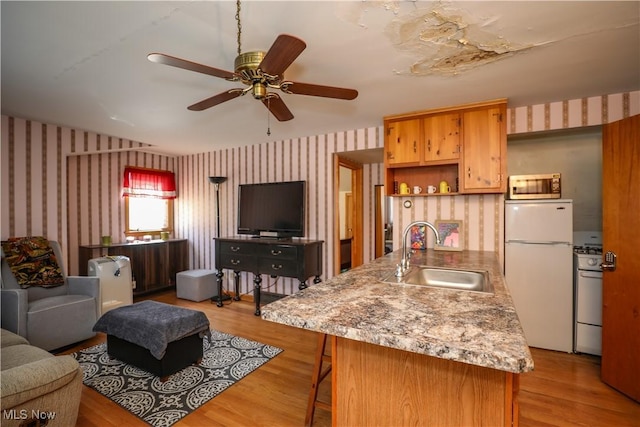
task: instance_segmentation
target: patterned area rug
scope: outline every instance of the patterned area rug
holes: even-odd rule
[[[157,376],[108,356],[106,342],[83,350],[73,354],[84,370],[84,384],[94,389],[151,425],[156,427],[171,426],[226,389],[282,352],[282,349],[217,331],[211,330],[211,342],[206,336],[203,342],[203,360],[199,366],[190,366],[172,375],[163,384]]]

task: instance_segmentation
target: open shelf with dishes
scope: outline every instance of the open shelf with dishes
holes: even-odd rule
[[[450,164],[436,165],[432,166],[396,167],[387,168],[385,187],[390,189],[389,196],[437,196],[457,194],[459,185],[458,174],[459,166],[457,162]],[[446,181],[450,188],[451,193],[441,193],[439,186],[440,181]],[[409,188],[409,194],[400,194],[399,188],[401,183],[406,183]],[[428,194],[427,189],[429,185],[436,186],[436,193]],[[414,186],[420,186],[423,190],[418,194],[414,194],[412,190]],[[397,187],[397,192],[393,189]]]

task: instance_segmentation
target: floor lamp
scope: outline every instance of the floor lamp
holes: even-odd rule
[[[216,237],[219,238],[221,233],[220,228],[220,205],[219,190],[220,184],[225,182],[228,179],[225,177],[213,176],[209,178],[209,182],[214,184],[214,188],[216,193]],[[221,291],[221,287],[218,288],[219,292],[217,298],[212,298],[212,301],[217,301],[219,305],[223,301],[231,299],[230,295],[222,295]],[[219,269],[216,272],[217,279],[220,281],[222,280],[222,273]]]

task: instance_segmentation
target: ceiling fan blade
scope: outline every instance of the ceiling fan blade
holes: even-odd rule
[[[354,100],[358,95],[358,91],[353,89],[342,88],[295,82],[287,82],[283,86],[283,91],[288,93],[315,96],[348,100]]]
[[[263,103],[276,118],[277,120],[282,121],[287,121],[295,118],[284,102],[277,94],[270,93],[268,97],[261,100]]]
[[[280,75],[287,69],[306,47],[306,43],[300,39],[286,34],[280,34],[277,38],[261,62],[259,67],[262,71],[264,73],[275,76]]]
[[[171,56],[159,53],[151,53],[146,57],[152,62],[158,63],[188,70],[226,79],[236,79],[237,75],[229,71],[219,69]]]
[[[201,111],[212,107],[227,101],[243,95],[244,91],[241,89],[231,89],[231,90],[223,92],[214,96],[201,101],[188,107],[189,110],[194,111]]]

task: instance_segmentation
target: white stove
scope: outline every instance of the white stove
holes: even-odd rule
[[[594,247],[576,246],[574,249],[574,263],[577,269],[581,270],[594,271],[602,271],[601,265],[602,261],[602,247]]]
[[[601,355],[602,305],[602,232],[574,232],[574,347],[574,352]]]

